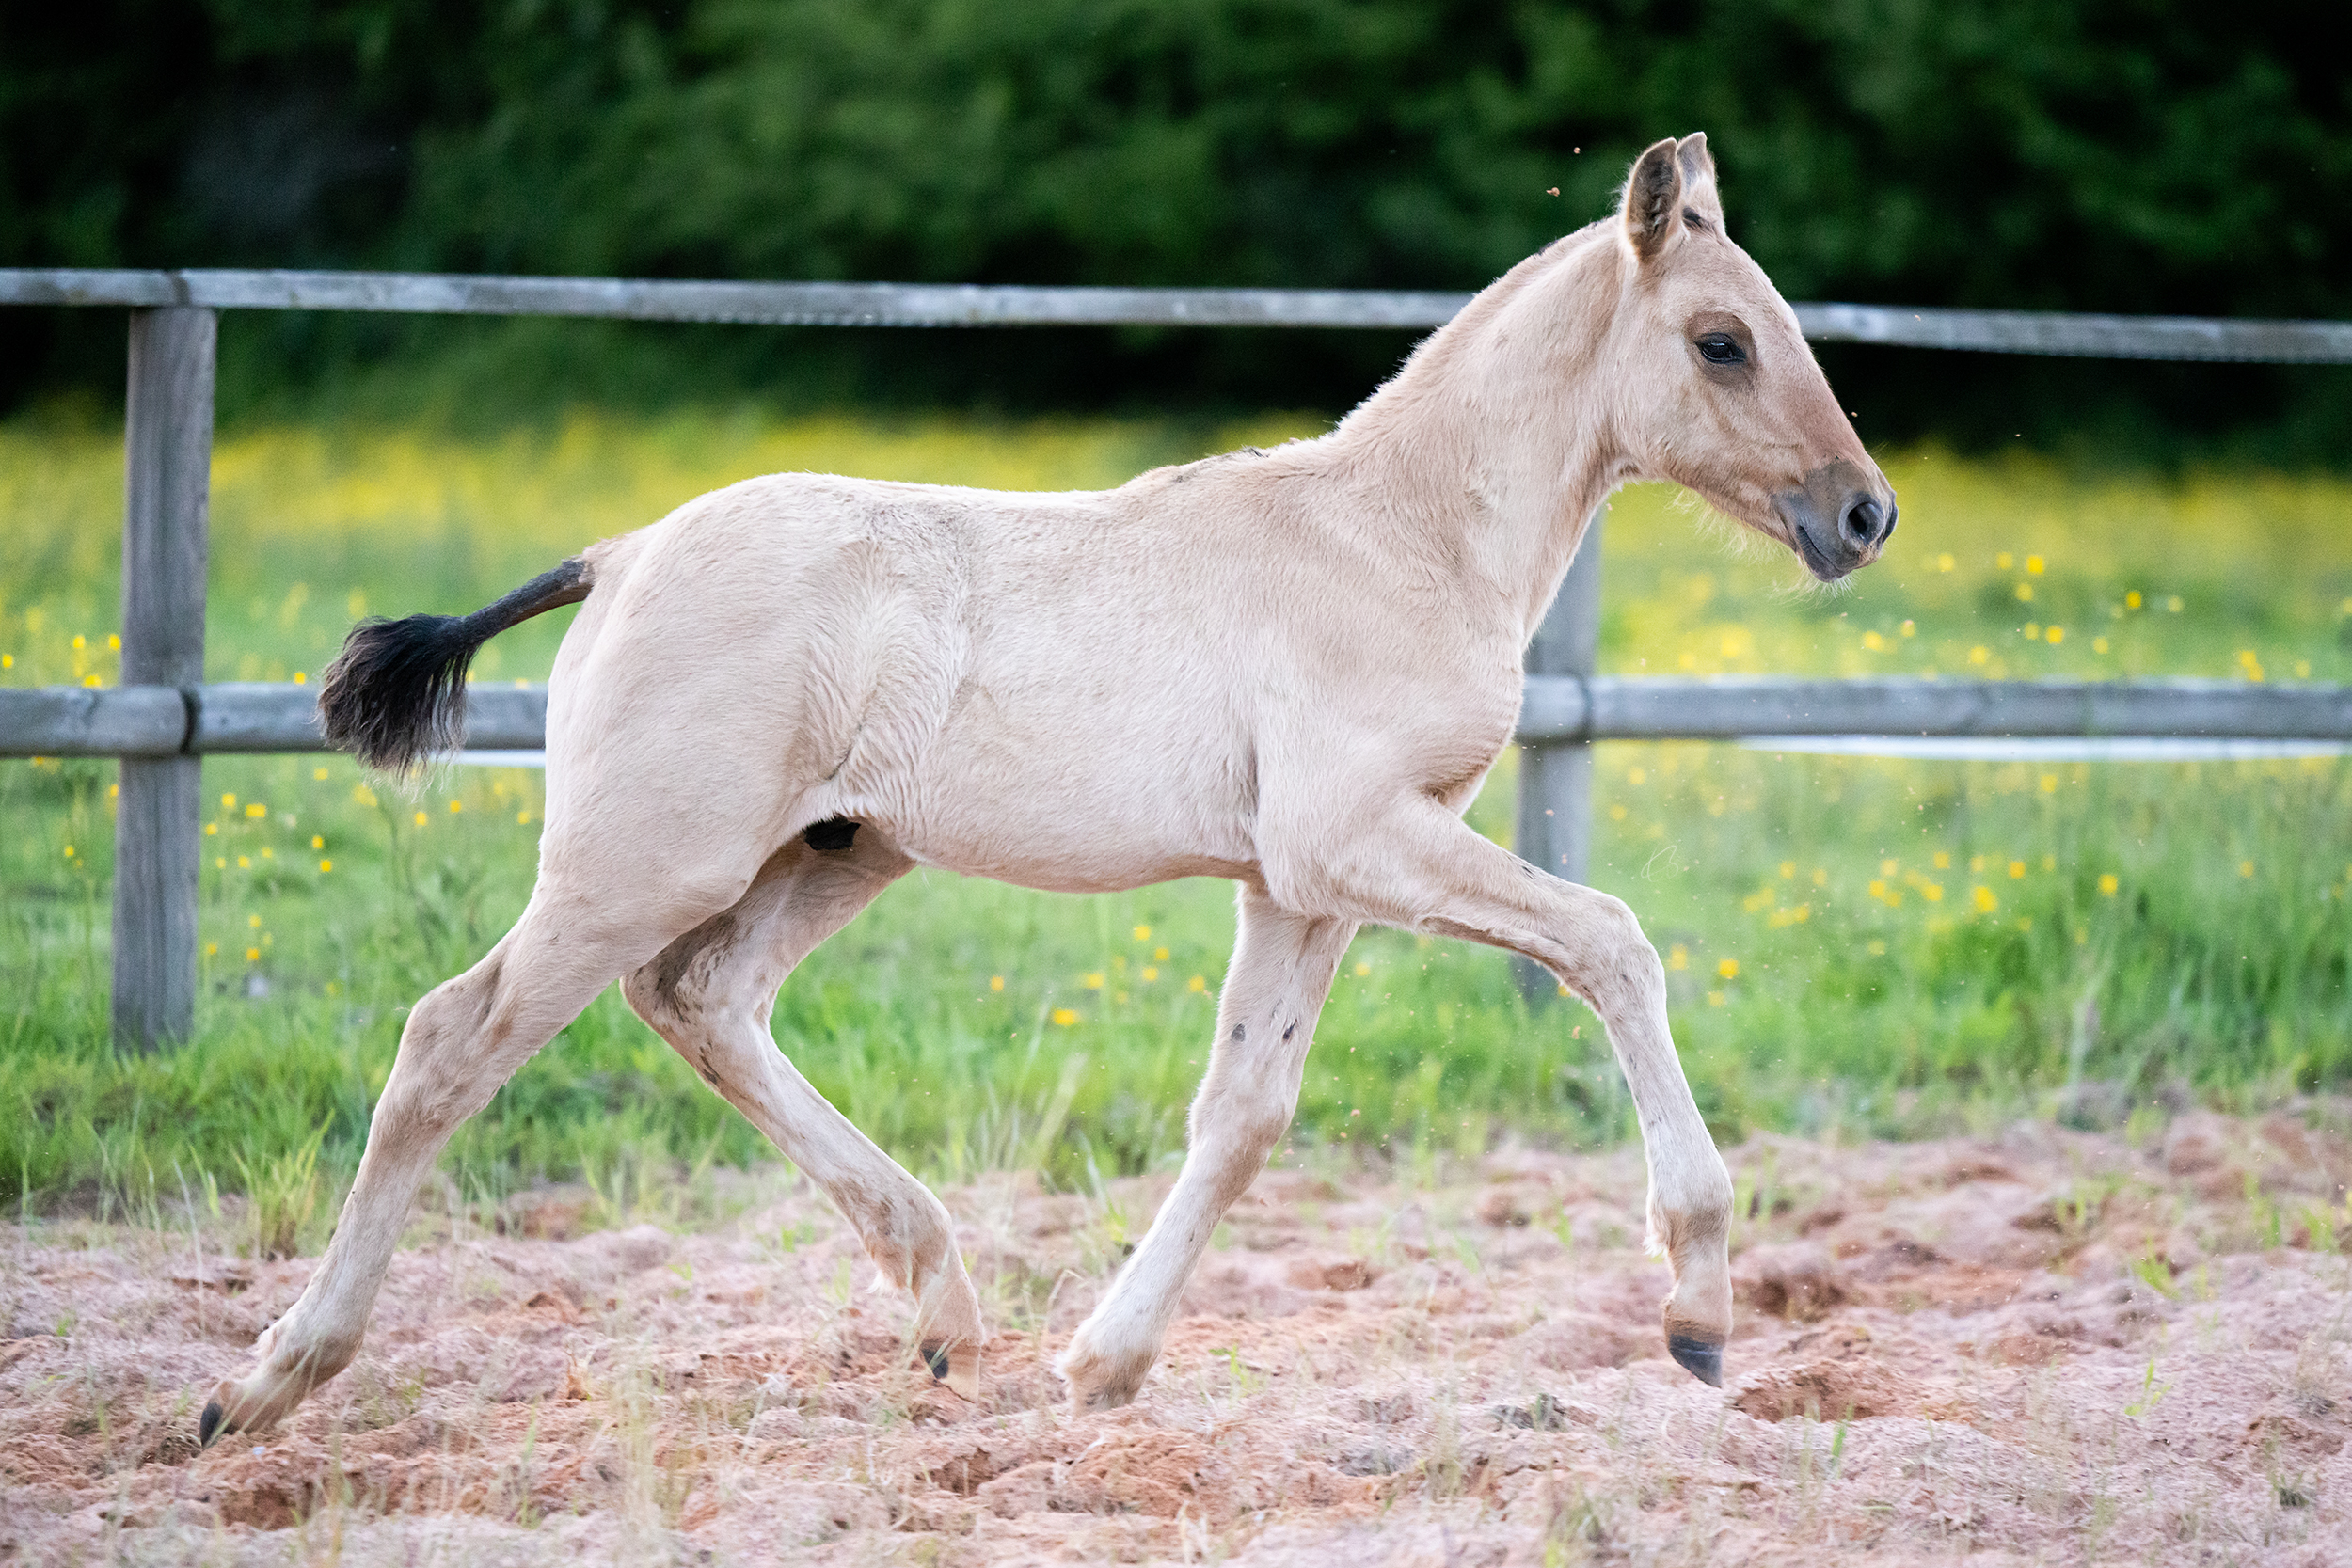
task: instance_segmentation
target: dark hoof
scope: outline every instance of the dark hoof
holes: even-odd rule
[[[928,1344],[921,1347],[920,1353],[934,1380],[944,1382],[947,1377],[949,1370],[949,1358],[947,1346],[944,1344]]]
[[[1667,1347],[1673,1359],[1694,1376],[1712,1386],[1722,1386],[1722,1344],[1682,1335],[1670,1335]]]
[[[208,1447],[220,1434],[225,1424],[225,1417],[221,1405],[215,1400],[207,1402],[200,1415],[199,1421],[199,1446]]]

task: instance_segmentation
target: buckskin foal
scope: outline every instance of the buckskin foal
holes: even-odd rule
[[[1181,1176],[1145,1239],[1057,1363],[1078,1407],[1115,1406],[1135,1398],[1217,1218],[1252,1180],[1290,1121],[1317,1017],[1349,939],[1364,921],[1492,944],[1538,961],[1597,1011],[1629,1084],[1650,1166],[1649,1228],[1675,1278],[1662,1313],[1671,1354],[1712,1384],[1730,1324],[1730,1188],[1669,1038],[1663,970],[1626,904],[1547,875],[1468,830],[1459,816],[1515,729],[1523,652],[1601,498],[1630,479],[1671,480],[1790,548],[1823,580],[1871,562],[1896,525],[1895,498],[1836,404],[1786,303],[1724,231],[1711,158],[1699,135],[1651,146],[1633,166],[1619,211],[1518,265],[1423,342],[1397,375],[1323,437],[1152,471],[1111,492],[1026,496],[797,474],[753,479],[701,498],[463,618],[421,616],[358,627],[321,690],[326,734],[375,766],[401,770],[460,738],[466,664],[489,636],[549,607],[584,600],[550,680],[546,815],[538,880],[525,913],[480,962],[415,1006],[334,1239],[296,1305],[259,1338],[250,1374],[220,1383],[200,1417],[203,1438],[276,1419],[352,1360],[416,1189],[453,1130],[613,978],[642,1017],[832,1196],[888,1280],[914,1292],[915,1342],[935,1377],[976,1395],[983,1323],[944,1205],[811,1089],[768,1032],[772,997],[800,959],[917,863],[1046,890],[1098,893],[1203,874],[1238,882],[1239,929]]]

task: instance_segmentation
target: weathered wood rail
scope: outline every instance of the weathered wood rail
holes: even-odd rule
[[[807,282],[748,282],[274,270],[0,269],[0,305],[329,310],[401,313],[527,315],[782,325],[873,326],[1054,326],[1119,325],[1417,329],[1443,325],[1472,296],[1463,292],[1145,288]],[[1819,341],[2002,353],[2206,361],[2352,363],[2352,323],[2074,314],[1800,302],[1794,308],[1807,337]]]
[[[1900,677],[1804,680],[1772,677],[1631,677],[1536,672],[1527,675],[1516,743],[1532,748],[1610,740],[1733,739],[1759,736],[1823,736],[2168,738],[2352,741],[2352,687],[2271,687],[2227,681],[1995,682]],[[151,758],[328,751],[316,727],[316,688],[279,683],[219,683],[187,687],[0,689],[0,756]],[[470,687],[465,744],[468,750],[538,750],[544,746],[545,685]]]
[[[229,309],[550,316],[824,326],[1168,326],[1423,330],[1448,321],[1470,295],[1438,292],[1084,288],[862,283],[762,283],[259,270],[0,269],[0,306],[121,308],[130,310],[121,687],[0,689],[0,756],[115,756],[121,764],[114,898],[113,1017],[118,1038],[139,1048],[187,1035],[194,1023],[202,755],[320,750],[313,690],[294,686],[201,683],[216,312]],[[2352,740],[2352,688],[2294,689],[2234,684],[1623,678],[1596,673],[1599,589],[1598,520],[1527,653],[1518,846],[1522,856],[1576,880],[1587,874],[1592,742],[1608,739],[1731,738],[1755,736],[2081,736]],[[2352,323],[2064,314],[1802,303],[1794,309],[1812,340],[1965,351],[2220,362],[2352,363]],[[485,749],[535,749],[544,739],[545,689],[476,688],[469,692],[468,745]]]

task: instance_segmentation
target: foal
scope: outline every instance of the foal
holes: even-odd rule
[[[1214,1225],[1261,1167],[1291,1118],[1319,1009],[1360,922],[1487,942],[1540,962],[1597,1011],[1629,1083],[1650,1165],[1649,1233],[1673,1268],[1663,1326],[1675,1359],[1714,1384],[1730,1323],[1730,1187],[1670,1041],[1662,966],[1624,903],[1545,874],[1468,830],[1459,816],[1516,728],[1522,653],[1601,498],[1630,479],[1672,480],[1789,547],[1823,580],[1871,562],[1895,525],[1895,498],[1835,402],[1786,304],[1724,230],[1711,159],[1697,135],[1652,145],[1634,165],[1619,212],[1521,262],[1423,343],[1395,377],[1325,437],[1151,471],[1112,492],[1025,496],[798,474],[753,479],[702,498],[461,619],[421,616],[358,627],[321,691],[325,733],[374,766],[399,769],[460,739],[466,663],[489,636],[554,606],[584,600],[550,680],[542,865],[528,910],[482,961],[415,1006],[335,1237],[297,1304],[258,1340],[251,1374],[220,1383],[200,1418],[203,1438],[277,1419],[352,1359],[416,1190],[453,1130],[614,977],[638,1013],[832,1196],[888,1280],[913,1292],[920,1354],[937,1379],[977,1395],[982,1320],[944,1206],[815,1092],[770,1037],[771,999],[799,960],[917,863],[1051,891],[1104,892],[1205,874],[1239,883],[1239,931],[1180,1178],[1147,1236],[1058,1362],[1077,1407],[1113,1407],[1136,1397]]]

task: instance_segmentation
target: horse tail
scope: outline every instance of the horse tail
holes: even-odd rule
[[[576,556],[469,616],[417,614],[395,620],[370,618],[353,628],[341,652],[324,673],[318,702],[322,733],[332,747],[349,752],[371,768],[395,773],[408,772],[429,754],[456,751],[464,736],[466,673],[477,650],[491,638],[530,617],[587,598],[594,580],[587,560]]]

